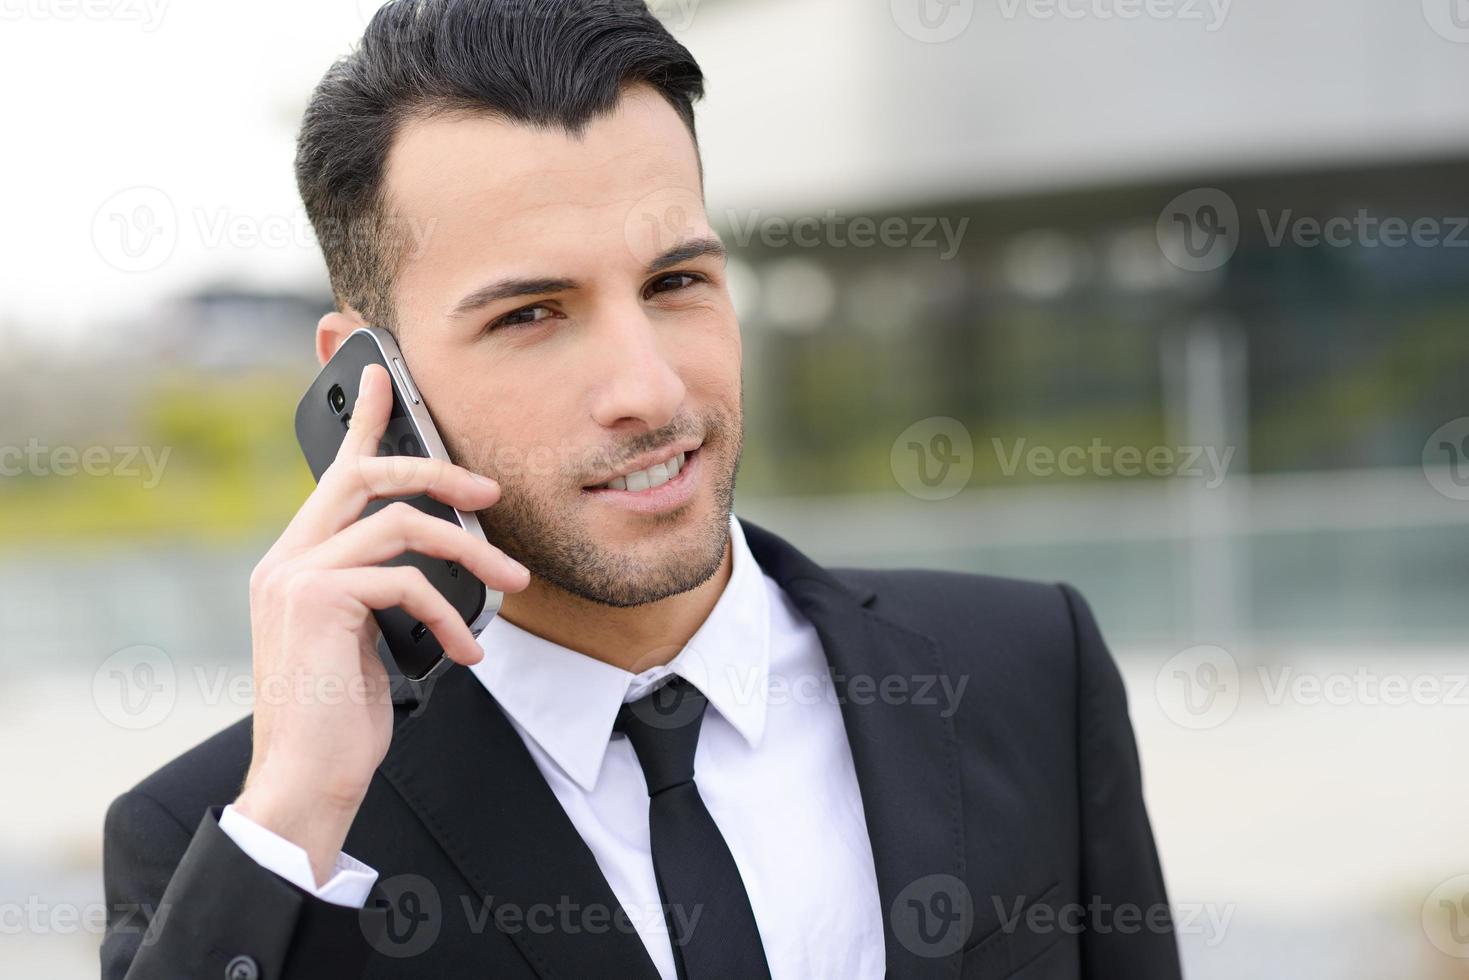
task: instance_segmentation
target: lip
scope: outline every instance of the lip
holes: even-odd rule
[[[690,453],[702,446],[702,440],[684,439],[670,444],[657,450],[650,451],[635,458],[617,472],[601,477],[596,483],[602,484],[621,476],[647,469],[657,463],[662,462],[681,452]],[[583,488],[589,490],[598,488],[595,485]]]
[[[596,501],[638,513],[660,513],[678,508],[692,498],[702,466],[702,452],[695,449],[686,449],[686,461],[678,475],[658,487],[640,491],[633,491],[602,488],[587,488],[582,491]],[[654,456],[644,466],[660,461],[660,457]]]

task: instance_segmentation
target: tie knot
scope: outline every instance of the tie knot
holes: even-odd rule
[[[692,781],[694,773],[694,759],[703,715],[708,702],[704,694],[684,678],[675,676],[671,681],[642,697],[621,707],[614,723],[614,730],[624,733],[631,742],[646,779],[649,795],[653,796],[667,789]]]

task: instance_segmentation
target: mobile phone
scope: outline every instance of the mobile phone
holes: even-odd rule
[[[296,436],[314,478],[318,480],[337,456],[356,402],[361,374],[367,364],[382,364],[391,378],[394,397],[390,417],[377,451],[377,456],[410,456],[451,460],[393,335],[383,328],[363,327],[349,335],[311,384],[298,405],[295,418]],[[472,634],[478,636],[499,610],[504,594],[489,587],[455,562],[406,550],[382,566],[410,565],[418,567],[461,616]],[[385,652],[402,675],[410,681],[424,681],[450,663],[432,630],[400,607],[373,611],[381,632],[380,653]],[[479,539],[487,540],[477,517],[423,494],[413,496],[378,498],[370,501],[359,520],[400,499],[435,517],[454,522]]]

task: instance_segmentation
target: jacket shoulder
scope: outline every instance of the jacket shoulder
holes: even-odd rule
[[[228,804],[237,796],[247,773],[252,750],[252,715],[248,715],[184,752],[140,781],[127,792],[146,796],[177,819],[191,835],[209,806]]]
[[[954,571],[910,568],[886,569],[833,568],[833,576],[876,593],[868,608],[885,618],[933,640],[952,670],[963,672],[980,669],[1017,679],[1024,675],[1048,686],[1073,683],[1083,640],[1097,631],[1090,609],[1083,598],[1069,585]]]
[[[1074,642],[1073,619],[1077,611],[1072,605],[1080,598],[1071,587],[1060,584],[948,570],[906,568],[888,569],[856,568],[833,568],[831,573],[841,580],[877,593],[869,608],[921,632],[931,632],[951,623],[961,628],[982,626],[986,632],[1019,630],[1032,640],[1052,635],[1068,644]]]

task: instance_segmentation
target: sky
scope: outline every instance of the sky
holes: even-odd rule
[[[946,200],[1170,176],[1183,180],[1251,169],[1464,153],[1469,143],[1469,0],[824,0],[653,0],[652,6],[702,63],[709,87],[699,113],[712,219],[739,228],[788,208],[815,215],[835,207],[848,216],[879,202]],[[167,296],[213,281],[320,292],[326,276],[292,180],[293,140],[306,97],[332,60],[346,53],[382,0],[0,0],[0,123],[8,144],[0,159],[0,337],[19,332],[38,343],[75,348],[94,331],[148,312]],[[1154,16],[1120,17],[1129,4]]]
[[[7,94],[0,112],[10,149],[0,159],[6,233],[0,237],[0,319],[59,344],[74,342],[90,323],[145,310],[165,294],[217,276],[243,277],[278,287],[320,286],[324,272],[296,196],[291,167],[294,131],[307,95],[330,61],[346,51],[366,21],[356,0],[256,0],[248,5],[187,0],[0,0],[0,83]]]

